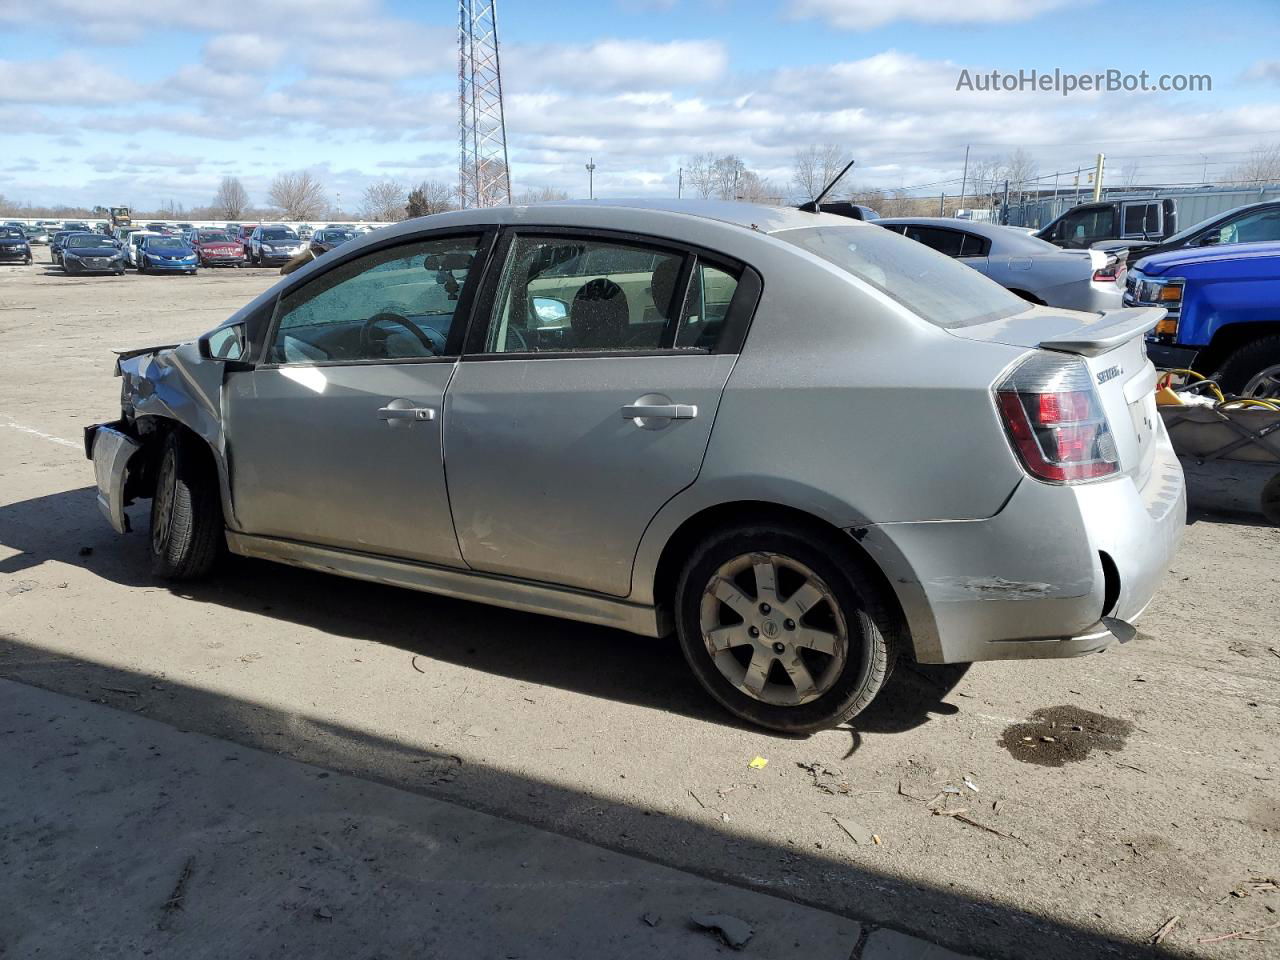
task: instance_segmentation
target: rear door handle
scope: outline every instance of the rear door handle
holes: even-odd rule
[[[697,406],[689,404],[649,404],[637,403],[623,406],[621,410],[622,417],[626,419],[664,419],[675,420],[692,419],[697,416]]]
[[[384,421],[405,420],[431,421],[435,419],[436,409],[427,407],[399,407],[387,406],[378,409],[378,417]]]

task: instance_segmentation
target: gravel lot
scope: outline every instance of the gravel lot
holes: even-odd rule
[[[1244,517],[1194,514],[1179,554],[1134,643],[1079,660],[978,665],[948,692],[949,677],[904,670],[858,726],[794,740],[740,727],[697,689],[674,644],[250,561],[231,561],[216,582],[172,590],[148,577],[144,534],[116,537],[96,511],[80,427],[119,415],[109,348],[172,342],[206,330],[276,279],[275,271],[202,271],[198,277],[63,278],[40,254],[35,267],[0,267],[0,675],[530,823],[701,874],[734,881],[989,957],[1077,957],[1100,955],[1276,956],[1280,927],[1242,939],[1199,941],[1280,922],[1280,889],[1252,879],[1280,876],[1280,530]],[[1174,915],[1180,918],[1158,949],[1144,945]],[[144,504],[133,507],[134,527],[147,528]]]

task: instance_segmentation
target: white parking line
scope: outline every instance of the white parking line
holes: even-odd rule
[[[4,418],[7,422],[0,425],[44,439],[51,442],[78,449],[83,444],[52,435],[31,427],[26,426],[17,422],[5,414]]]

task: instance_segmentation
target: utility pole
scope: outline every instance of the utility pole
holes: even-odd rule
[[[585,167],[589,175],[589,199],[594,199],[593,175],[596,168],[592,158],[589,158],[589,160]]]
[[[1003,195],[1003,201],[1000,221],[1002,225],[1008,225],[1009,219],[1008,213],[1009,203],[1009,182],[1007,178],[1004,180]]]
[[[945,192],[941,192],[940,199],[939,217],[945,217]]]
[[[1097,156],[1094,181],[1094,194],[1093,198],[1095,202],[1101,199],[1105,158],[1103,153],[1099,153]]]
[[[681,166],[678,170],[678,182],[677,199],[682,199],[683,175],[683,169]]]
[[[1082,168],[1078,167],[1075,176],[1075,190],[1074,205],[1078,205],[1080,201],[1080,192]]]
[[[967,181],[967,168],[969,160],[970,146],[966,145],[959,202],[959,206],[962,208],[964,204]]]

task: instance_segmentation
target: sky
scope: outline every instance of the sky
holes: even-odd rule
[[[1220,177],[1261,144],[1280,143],[1280,2],[1170,0],[1151,6],[1066,0],[499,0],[498,12],[507,135],[514,192],[546,187],[585,197],[590,158],[597,197],[675,196],[681,162],[700,152],[731,153],[789,193],[796,149],[831,142],[857,163],[851,183],[924,195],[958,190],[967,144],[973,161],[1025,148],[1043,174],[1092,166],[1096,152],[1107,154],[1108,179],[1188,183]],[[254,203],[265,205],[268,183],[280,171],[306,169],[319,178],[336,205],[354,211],[371,181],[457,181],[457,6],[448,0],[250,0],[243,2],[112,3],[105,0],[0,0],[0,196],[37,205],[205,205],[224,175],[240,176]],[[1055,69],[1080,74],[1106,71],[1208,74],[1212,92],[1076,92],[956,90],[961,73]]]

